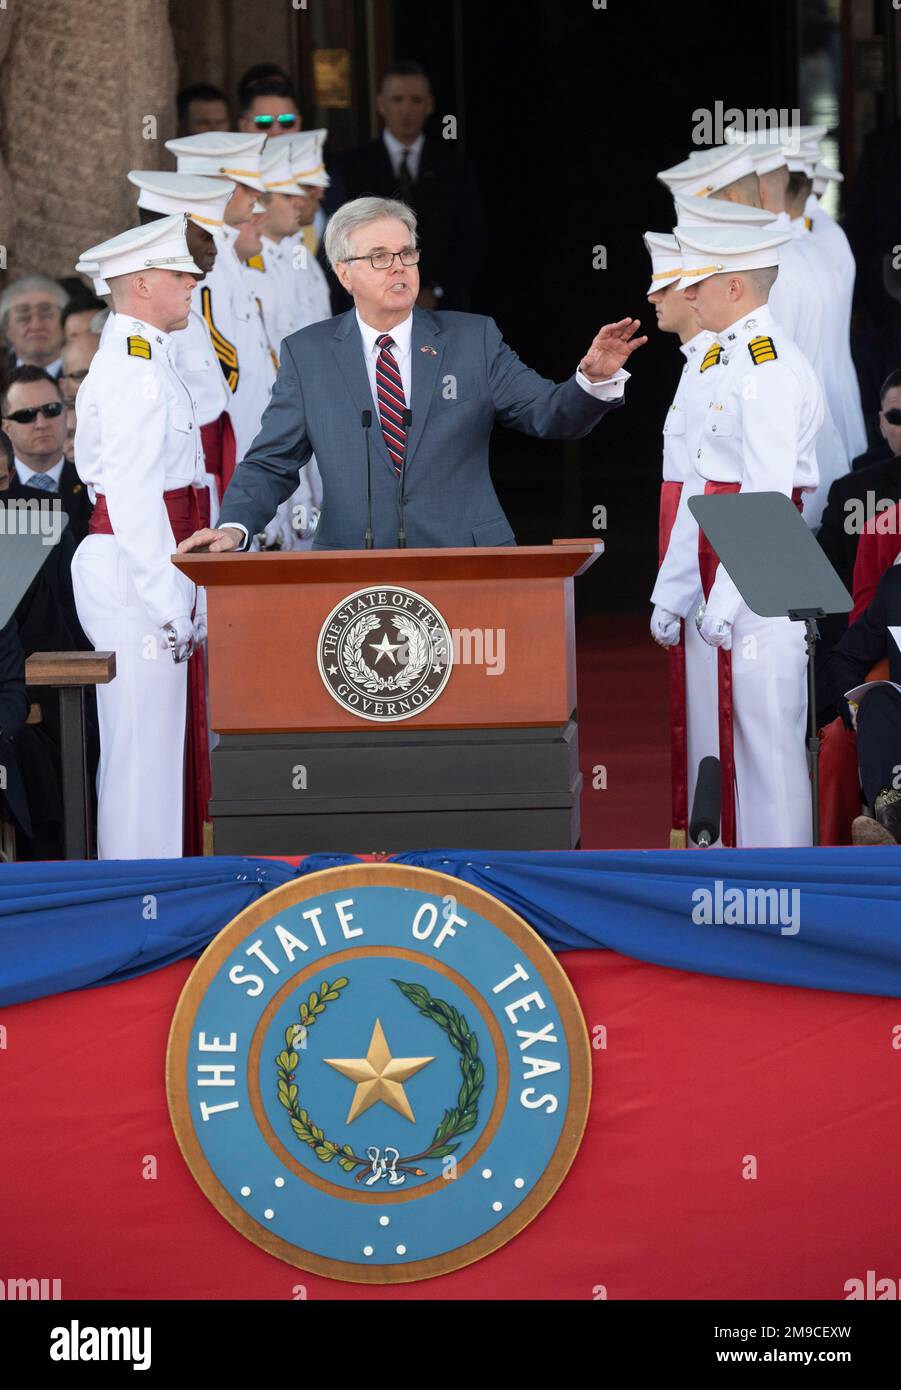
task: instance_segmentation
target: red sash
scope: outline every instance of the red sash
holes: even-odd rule
[[[687,833],[688,813],[687,704],[684,623],[679,644],[668,649],[671,726],[671,769],[672,831]],[[659,521],[659,565],[662,565],[669,543],[682,491],[683,483],[664,480],[661,487]]]
[[[718,653],[718,693],[719,737],[722,784],[721,841],[724,847],[734,847],[736,835],[732,685],[732,652],[719,648]],[[699,565],[704,596],[707,601],[715,580],[719,559],[703,531],[699,529]],[[705,485],[705,495],[740,492],[741,484],[707,481]],[[802,506],[802,491],[794,488],[791,499],[800,511]]]
[[[183,837],[183,851],[186,856],[204,854],[204,825],[208,820],[208,806],[211,790],[205,680],[205,652],[200,646],[188,661],[188,681],[185,748],[185,783]],[[188,486],[165,492],[163,498],[176,542],[185,539],[196,530],[210,526],[209,491]],[[98,493],[89,526],[89,534],[114,535],[105,497]]]
[[[201,426],[201,436],[206,468],[211,473],[217,478],[219,489],[219,501],[223,497],[236,468],[236,442],[231,420],[227,412],[223,412],[217,419]]]

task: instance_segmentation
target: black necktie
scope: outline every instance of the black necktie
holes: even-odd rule
[[[413,186],[413,179],[409,164],[409,150],[405,148],[402,154],[402,158],[399,173],[399,190],[403,201],[408,199]]]

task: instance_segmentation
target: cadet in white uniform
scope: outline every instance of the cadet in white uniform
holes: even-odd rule
[[[244,266],[244,275],[250,291],[260,299],[270,338],[279,348],[283,339],[303,325],[297,319],[291,237],[298,231],[302,214],[308,202],[304,191],[293,178],[290,155],[293,136],[287,135],[269,139],[261,159],[261,177],[264,185],[266,209],[259,226],[262,238],[261,265],[255,263]]]
[[[822,394],[813,368],[775,320],[766,302],[781,249],[791,234],[785,230],[711,226],[674,229],[683,257],[683,278],[677,283],[695,308],[699,325],[714,331],[722,351],[710,383],[715,387],[698,446],[696,468],[706,480],[705,491],[779,491],[799,502],[801,492],[817,486],[816,439],[824,418]],[[701,563],[707,601],[700,630],[704,639],[721,650],[720,754],[724,772],[723,841],[744,846],[810,845],[811,839],[810,789],[806,758],[806,653],[804,627],[785,618],[760,618],[745,605],[729,576],[707,547]],[[727,662],[731,673],[732,698],[731,721],[723,699]],[[730,775],[730,724],[735,783]]]
[[[825,127],[811,127],[809,136],[797,150],[783,146],[790,179],[786,205],[792,228],[820,283],[826,306],[827,350],[825,354],[826,389],[834,418],[850,461],[866,451],[867,440],[858,379],[851,354],[850,339],[853,287],[853,274],[849,285],[846,271],[836,264],[835,248],[829,246],[822,236],[824,217],[815,222],[807,213],[819,150],[819,142],[825,131]],[[844,235],[831,223],[841,239]]]
[[[300,212],[301,228],[282,244],[290,254],[292,314],[295,332],[331,316],[331,299],[326,277],[316,258],[313,226],[324,191],[330,184],[323,154],[327,133],[326,129],[317,129],[290,137],[289,156],[292,176],[306,196]],[[314,454],[300,474],[298,487],[290,499],[280,507],[275,523],[279,529],[279,544],[285,549],[308,549],[312,547],[323,501],[323,486],[316,459]]]
[[[850,459],[832,411],[826,389],[827,375],[826,303],[823,289],[802,248],[789,236],[780,254],[779,274],[770,297],[770,307],[778,323],[812,365],[823,390],[825,416],[817,447],[821,483],[813,493],[805,495],[804,518],[813,529],[819,525],[830,483],[849,471]],[[674,191],[729,200],[759,208],[764,200],[761,190],[765,183],[768,198],[778,197],[778,205],[765,208],[775,220],[784,209],[784,197],[779,191],[789,177],[779,131],[774,134],[775,143],[743,138],[739,132],[730,132],[732,143],[702,152],[657,176]],[[725,180],[737,168],[743,176],[727,185]],[[785,230],[789,230],[787,215],[782,215]],[[731,149],[736,163],[731,163],[728,154]],[[749,166],[753,177],[746,177]]]
[[[848,463],[866,449],[866,433],[856,372],[850,350],[851,296],[847,293],[845,276],[836,268],[833,256],[814,231],[806,209],[821,140],[827,131],[824,126],[782,127],[767,134],[767,146],[776,152],[780,162],[769,165],[771,177],[762,183],[762,201],[779,214],[780,222],[790,226],[798,253],[803,255],[816,282],[823,307],[821,370],[800,338],[796,340],[817,368],[825,391],[827,407],[833,417]],[[821,447],[821,486],[805,503],[805,516],[815,508],[819,518],[828,488],[826,460]],[[774,312],[781,318],[778,300],[773,301]]]
[[[818,160],[814,167],[812,191],[807,200],[805,211],[812,223],[814,232],[830,255],[842,281],[843,295],[849,306],[852,300],[856,276],[856,262],[847,237],[842,228],[822,204],[821,199],[831,181],[842,182],[844,175]]]
[[[262,255],[249,263],[246,272],[252,292],[257,292],[276,342],[331,314],[325,275],[303,241],[297,226],[312,225],[319,199],[313,194],[324,188],[328,181],[321,155],[326,131],[316,131],[297,136],[284,136],[269,140],[263,157],[262,172],[270,202],[263,225]],[[324,495],[315,454],[300,471],[297,489],[279,509],[255,543],[269,549],[310,549],[313,544]]]
[[[101,750],[98,777],[98,855],[102,858],[179,857],[182,853],[187,662],[198,636],[193,620],[195,586],[170,563],[177,544],[164,494],[179,490],[179,503],[204,485],[204,460],[191,393],[176,371],[174,333],[186,325],[197,268],[187,248],[184,214],[136,228],[86,252],[78,267],[108,282],[113,301],[111,325],[78,392],[74,463],[96,506],[90,533],[78,548],[71,569],[79,621],[95,649],[116,651],[116,679],[97,690]]]
[[[312,230],[323,196],[331,181],[324,160],[324,147],[327,137],[326,129],[315,129],[291,137],[291,168],[295,180],[306,192],[309,202],[302,213],[300,229],[290,240],[295,271],[294,286],[297,324],[299,328],[331,317],[331,298],[327,279],[315,253],[315,235]]]
[[[222,447],[223,433],[234,429],[229,413],[232,397],[207,323],[193,305],[187,326],[175,335],[176,369],[191,391],[203,439],[207,468],[214,478],[216,487],[213,510],[217,511],[221,499],[223,471]],[[138,203],[142,222],[153,220],[148,214],[163,216],[186,213],[189,219],[188,239],[206,242],[194,251],[195,262],[203,268],[218,254],[213,232],[223,229],[225,210],[236,185],[228,180],[151,170],[131,170],[127,178],[139,190]],[[235,464],[233,456],[226,471],[225,484],[229,480]]]
[[[685,847],[698,766],[703,756],[718,755],[717,701],[717,662],[715,652],[701,639],[693,620],[702,598],[698,553],[698,527],[687,506],[689,498],[703,491],[703,483],[694,466],[696,446],[710,393],[708,373],[717,366],[718,350],[707,352],[716,343],[712,333],[698,329],[693,310],[675,286],[681,275],[681,252],[673,235],[647,232],[644,241],[653,263],[648,299],[655,309],[660,330],[678,334],[684,362],[679,382],[663,428],[663,481],[661,490],[659,543],[660,569],[652,596],[651,634],[658,644],[669,649],[673,812],[670,846]]]
[[[218,247],[214,268],[195,292],[194,307],[206,320],[232,395],[230,414],[234,425],[238,461],[242,459],[256,435],[274,383],[276,371],[257,304],[247,286],[244,270],[234,250],[239,226],[251,216],[256,194],[263,191],[259,160],[267,137],[254,134],[223,132],[208,132],[168,141],[165,147],[177,156],[178,172],[227,179],[237,185],[225,212],[225,226],[211,229]]]

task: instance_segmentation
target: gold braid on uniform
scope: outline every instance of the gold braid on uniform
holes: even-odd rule
[[[719,362],[723,349],[719,342],[709,347],[702,360],[700,366],[700,371],[702,373]]]
[[[748,344],[748,349],[755,366],[777,359],[778,354],[773,340],[770,336],[761,335],[751,339]]]
[[[202,287],[201,294],[202,315],[209,329],[213,345],[228,386],[232,393],[236,391],[239,379],[238,351],[219,331],[215,326],[212,315],[211,290],[207,287]]]

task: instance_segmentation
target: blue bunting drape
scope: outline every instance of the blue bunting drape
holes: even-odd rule
[[[725,977],[901,998],[901,848],[800,850],[575,852],[571,853],[435,851],[401,853],[392,861],[440,871],[486,890],[523,916],[554,950],[603,948],[668,967]],[[241,910],[293,877],[356,861],[354,856],[314,855],[295,867],[277,861],[227,857],[178,860],[0,865],[0,1005],[129,978],[199,952]],[[783,892],[784,918],[758,924],[704,921],[699,895],[708,894],[715,911],[735,889],[740,903],[753,888]]]

